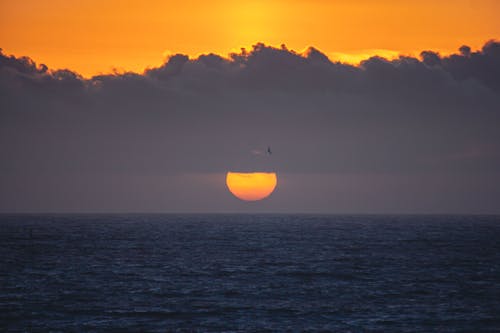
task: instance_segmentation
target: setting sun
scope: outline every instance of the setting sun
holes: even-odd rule
[[[233,195],[242,200],[247,201],[254,201],[261,200],[269,196],[274,190],[277,184],[277,177],[276,173],[266,173],[262,172],[244,173],[228,172],[226,178],[226,183],[229,190]]]

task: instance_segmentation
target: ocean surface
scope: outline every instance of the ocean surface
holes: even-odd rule
[[[500,332],[500,216],[353,216],[274,215],[0,215],[0,332],[301,332]]]

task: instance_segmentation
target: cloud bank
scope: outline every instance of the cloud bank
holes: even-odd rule
[[[303,54],[259,44],[226,57],[210,54],[193,59],[181,54],[170,57],[162,66],[146,70],[143,74],[115,73],[85,79],[70,70],[51,70],[25,57],[0,55],[0,191],[0,211],[240,211],[401,212],[500,212],[500,166],[500,42],[490,41],[476,52],[463,45],[456,55],[444,56],[432,51],[424,51],[419,58],[403,57],[393,60],[373,56],[356,66],[333,62],[313,47]],[[278,191],[267,201],[252,207],[234,201],[224,188],[223,174],[227,171],[276,170],[280,178]],[[252,153],[266,150],[269,145],[273,150],[272,157]]]

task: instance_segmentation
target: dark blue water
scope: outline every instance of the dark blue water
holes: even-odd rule
[[[0,219],[0,331],[119,331],[123,332],[210,331],[280,331],[413,332],[500,331],[500,217],[488,216],[360,216],[148,215],[2,215]]]

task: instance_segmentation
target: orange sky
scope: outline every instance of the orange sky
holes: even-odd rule
[[[391,56],[398,53],[417,54],[422,50],[429,49],[450,53],[465,43],[475,49],[480,48],[487,40],[500,38],[500,0],[422,0],[416,1],[390,0],[330,1],[320,0],[298,1],[184,1],[136,0],[30,0],[2,1],[0,3],[0,46],[5,54],[26,55],[53,68],[69,68],[86,76],[109,72],[113,69],[142,72],[144,68],[160,65],[170,53],[183,53],[193,56],[209,52],[225,55],[242,47],[249,47],[259,41],[276,46],[283,44],[299,52],[310,46],[314,46],[333,58],[355,62],[373,53]]]

